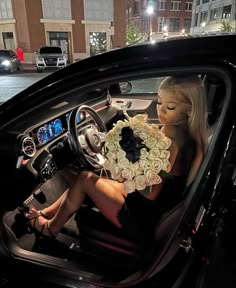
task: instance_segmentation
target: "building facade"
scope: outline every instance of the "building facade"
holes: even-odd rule
[[[20,47],[24,53],[24,63],[34,63],[35,58],[35,54],[41,46],[50,45],[62,47],[62,50],[66,52],[68,59],[70,63],[119,46],[121,47],[126,45],[126,0],[0,0],[0,49],[10,49],[15,50]]]
[[[236,4],[235,0],[194,0],[193,5],[193,13],[191,27],[191,33],[194,34],[212,33],[216,33],[220,31],[222,25],[222,21],[226,21],[229,22],[232,28],[232,32],[236,32]]]
[[[192,0],[181,0],[177,1],[167,0],[128,0],[126,4],[126,9],[127,23],[134,22],[138,27],[143,39],[147,38],[156,39],[166,37],[176,36],[182,34],[187,34],[190,32],[192,13]],[[153,7],[152,13],[147,13],[149,12],[148,7]]]

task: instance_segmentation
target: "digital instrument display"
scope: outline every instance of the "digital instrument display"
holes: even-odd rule
[[[85,119],[85,112],[81,111],[82,112],[78,112],[76,116],[76,123],[78,124]],[[66,117],[67,121],[69,121],[69,119],[70,113],[69,113],[65,115],[67,116]]]
[[[48,123],[38,128],[37,133],[37,139],[40,144],[45,144],[49,141],[53,139],[57,136],[61,134],[63,131],[63,127],[62,123],[60,119],[55,119],[55,120]]]

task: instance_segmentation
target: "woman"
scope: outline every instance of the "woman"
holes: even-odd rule
[[[180,198],[184,188],[192,183],[204,156],[206,144],[206,98],[204,85],[199,77],[195,76],[189,77],[167,77],[163,80],[158,89],[157,112],[163,131],[167,137],[171,138],[172,143],[169,149],[170,153],[171,173],[178,181],[165,180],[161,184],[153,186],[149,195],[142,195],[137,191],[128,195],[124,189],[123,184],[110,179],[100,177],[90,171],[82,171],[78,176],[74,184],[54,203],[42,211],[38,211],[33,207],[26,216],[29,219],[31,226],[45,236],[55,236],[61,229],[65,223],[80,207],[86,196],[89,196],[97,207],[106,218],[119,228],[123,228],[136,238],[141,228],[151,236],[151,231],[162,211],[163,203],[161,199],[170,200]],[[180,192],[176,192],[177,186]]]

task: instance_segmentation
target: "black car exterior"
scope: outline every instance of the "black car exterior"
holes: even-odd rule
[[[91,57],[71,65],[41,80],[1,105],[0,110],[0,159],[3,166],[1,174],[1,197],[0,260],[4,266],[1,278],[7,286],[22,282],[25,287],[31,286],[40,287],[142,287],[209,287],[209,281],[214,280],[214,287],[221,282],[223,275],[215,275],[215,280],[207,278],[209,267],[215,266],[213,254],[220,250],[214,249],[220,241],[221,233],[231,220],[230,216],[234,213],[234,204],[236,160],[235,154],[236,148],[235,114],[236,96],[236,35],[167,40],[153,44],[139,45],[116,50]],[[160,78],[170,75],[185,75],[191,73],[196,74],[203,78],[207,86],[209,131],[209,145],[204,160],[193,184],[184,194],[182,200],[164,214],[155,231],[156,239],[156,247],[147,247],[145,259],[141,257],[134,243],[122,235],[101,217],[99,213],[87,206],[80,210],[65,228],[57,241],[50,241],[36,237],[28,228],[21,216],[20,211],[29,205],[33,205],[40,209],[51,201],[57,199],[60,189],[66,189],[74,175],[63,172],[69,167],[79,171],[79,163],[86,160],[78,153],[71,153],[70,133],[74,133],[73,127],[77,125],[79,130],[82,124],[75,118],[81,105],[89,106],[98,114],[109,130],[114,122],[123,118],[125,113],[132,115],[146,113],[150,119],[155,120],[156,92],[150,93],[148,89],[144,92],[122,92],[121,86],[128,82],[137,84],[141,79],[141,89],[147,79]],[[44,135],[46,128],[59,119],[61,123],[60,133],[53,135],[50,139]],[[13,268],[18,271],[19,278],[12,280]],[[235,278],[227,278],[230,284],[226,287],[233,287]]]
[[[13,50],[2,49],[4,50],[0,50],[0,71],[9,72],[11,73],[17,70],[20,70],[21,63],[16,54]]]

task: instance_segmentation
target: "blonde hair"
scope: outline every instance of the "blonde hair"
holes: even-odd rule
[[[170,90],[174,92],[178,98],[180,100],[184,103],[189,104],[188,121],[189,132],[191,137],[196,141],[198,148],[200,148],[204,154],[206,149],[207,141],[207,127],[206,114],[207,110],[206,106],[206,92],[205,87],[201,79],[197,76],[184,76],[173,77],[169,76],[164,79],[159,86],[158,90]]]

